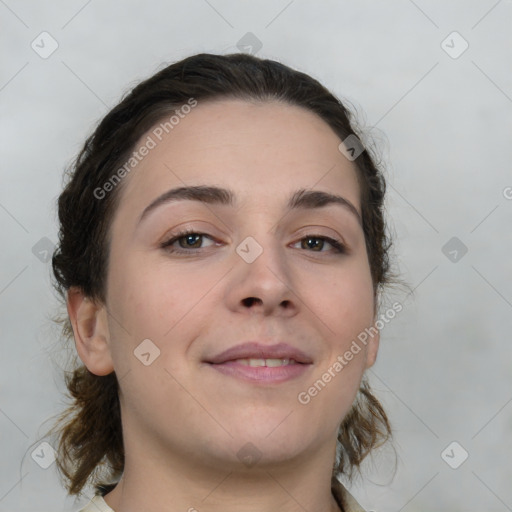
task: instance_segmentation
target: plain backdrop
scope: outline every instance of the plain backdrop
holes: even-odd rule
[[[364,476],[351,489],[364,507],[378,512],[431,510],[455,512],[512,510],[512,321],[512,234],[512,143],[512,1],[464,0],[317,1],[293,0],[237,2],[232,0],[144,1],[55,0],[51,2],[0,0],[2,64],[0,68],[1,150],[0,220],[2,248],[0,255],[1,370],[0,375],[0,511],[51,512],[75,510],[82,502],[66,496],[53,463],[45,470],[36,461],[42,435],[51,424],[45,422],[65,406],[62,374],[52,352],[58,331],[50,321],[58,306],[51,288],[49,255],[57,236],[55,201],[61,188],[62,175],[93,127],[130,87],[167,64],[198,52],[225,53],[244,51],[281,61],[318,79],[355,110],[361,125],[377,140],[388,181],[387,213],[395,241],[395,263],[415,294],[397,290],[389,300],[399,300],[404,308],[382,331],[379,360],[368,376],[393,421],[398,459],[396,474],[392,480],[393,454],[389,447],[365,465]]]

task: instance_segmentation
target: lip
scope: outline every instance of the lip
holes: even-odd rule
[[[211,368],[225,375],[255,383],[270,384],[284,382],[302,376],[312,365],[313,361],[309,356],[300,350],[285,343],[280,343],[272,345],[267,345],[257,342],[249,342],[232,347],[205,361]],[[254,367],[245,365],[239,362],[238,359],[292,359],[297,363],[276,367]]]
[[[302,351],[286,343],[280,343],[272,345],[267,345],[256,341],[252,341],[232,347],[205,361],[212,364],[221,364],[240,359],[294,359],[297,363],[308,364],[313,363],[312,359]]]

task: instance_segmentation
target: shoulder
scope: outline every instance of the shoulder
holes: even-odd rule
[[[114,512],[114,510],[108,506],[103,497],[99,495],[95,495],[87,505],[83,508],[77,512]]]

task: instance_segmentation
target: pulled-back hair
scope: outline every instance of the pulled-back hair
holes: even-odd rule
[[[151,128],[192,99],[198,102],[220,99],[238,99],[254,102],[276,101],[301,107],[318,115],[344,141],[350,134],[362,138],[354,123],[353,116],[336,97],[312,77],[272,60],[266,60],[245,54],[215,55],[203,53],[186,58],[163,69],[138,85],[104,117],[77,156],[58,201],[58,215],[60,223],[59,240],[52,259],[55,287],[65,302],[68,289],[78,287],[91,299],[105,303],[109,255],[109,228],[119,200],[122,183],[99,200],[96,193],[129,159],[138,140]],[[115,372],[105,376],[98,376],[90,372],[75,355],[72,368],[65,374],[65,382],[73,403],[61,414],[51,432],[58,437],[56,462],[69,494],[79,494],[88,483],[104,495],[116,485],[124,469],[124,455],[118,383]],[[387,234],[383,206],[386,184],[370,148],[366,148],[354,161],[361,192],[360,198],[364,235],[377,307],[380,288],[391,281],[389,257],[391,242]],[[344,475],[350,478],[369,452],[386,441],[391,435],[391,429],[385,412],[364,377],[356,400],[339,428],[336,459],[332,478]],[[64,339],[70,344],[73,334],[69,319],[66,315],[62,321]]]

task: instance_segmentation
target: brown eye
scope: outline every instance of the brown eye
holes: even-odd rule
[[[213,239],[209,235],[189,230],[175,234],[171,239],[169,239],[161,244],[161,248],[162,248],[171,253],[191,253],[197,252],[197,250],[203,249],[202,244],[206,238],[213,242]],[[178,246],[174,245],[178,242]]]
[[[334,248],[333,252],[342,253],[346,252],[345,246],[339,241],[335,239],[328,237],[322,236],[311,235],[304,237],[300,240],[302,249],[308,249],[314,252],[330,252],[322,250],[325,246],[326,243]]]
[[[309,237],[307,238],[303,238],[302,241],[302,248],[317,250],[320,246],[320,252],[323,247],[325,241],[322,239],[314,237]]]
[[[184,248],[199,248],[200,244],[200,242],[198,246],[198,241],[201,242],[202,240],[202,235],[198,234],[190,234],[178,238],[179,245]],[[182,241],[185,244],[181,244]]]

